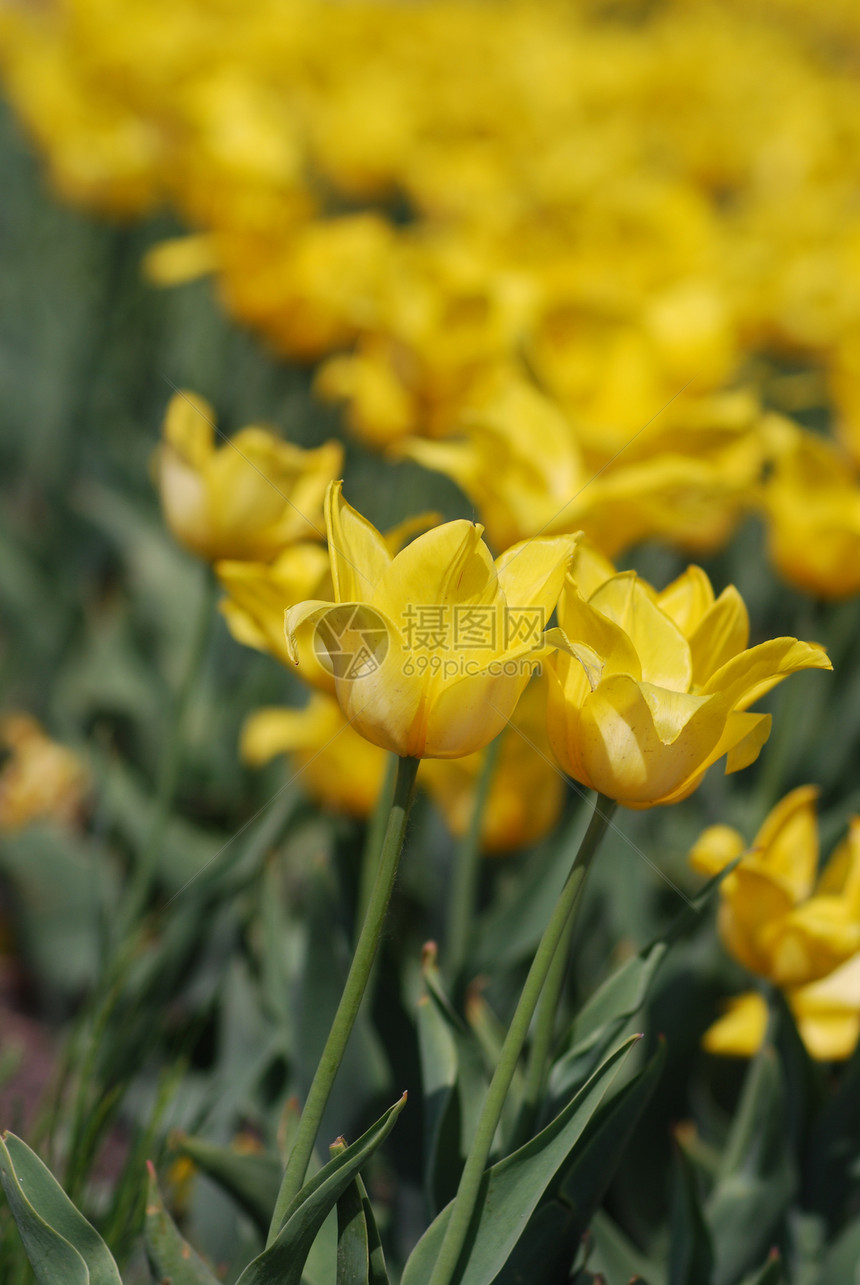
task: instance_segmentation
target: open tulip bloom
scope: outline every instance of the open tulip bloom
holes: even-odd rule
[[[570,651],[556,650],[548,664],[550,683],[548,726],[550,742],[558,761],[573,778],[628,807],[641,808],[683,800],[697,787],[709,766],[726,755],[726,772],[738,771],[756,759],[770,732],[770,715],[750,713],[748,707],[792,672],[810,668],[832,668],[822,646],[781,637],[748,649],[749,623],[745,605],[733,585],[716,598],[705,572],[693,566],[659,594],[633,572],[622,572],[604,581],[586,597],[579,589],[575,567],[567,577],[558,608],[560,628],[570,641]]]
[[[494,562],[482,538],[482,528],[464,520],[451,521],[424,533],[394,557],[380,533],[342,498],[340,483],[329,487],[325,508],[335,602],[307,601],[287,609],[285,625],[289,651],[302,672],[312,668],[314,655],[330,668],[335,691],[345,716],[366,739],[405,758],[466,756],[487,745],[505,727],[537,663],[556,646],[543,629],[554,608],[577,537],[569,535],[533,539],[514,546]]]

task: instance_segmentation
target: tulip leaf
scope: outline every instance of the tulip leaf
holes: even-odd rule
[[[711,1285],[714,1257],[710,1233],[705,1220],[694,1169],[682,1148],[677,1147],[673,1185],[670,1230],[671,1238],[668,1274],[668,1285]]]
[[[858,1278],[857,1268],[860,1263],[860,1217],[858,1217],[841,1232],[827,1253],[821,1275],[821,1281],[827,1285],[845,1282],[845,1285],[854,1285]]]
[[[175,1142],[176,1150],[187,1157],[203,1172],[225,1190],[248,1215],[264,1235],[268,1230],[282,1175],[283,1167],[276,1157],[262,1153],[242,1154],[228,1147],[222,1147],[198,1138],[181,1136]]]
[[[707,1200],[706,1213],[716,1252],[714,1285],[731,1285],[769,1250],[777,1224],[792,1196],[796,1183],[794,1162],[786,1130],[785,1086],[780,1064],[773,1046],[767,1042],[750,1065],[721,1161],[716,1183]]]
[[[856,1161],[860,1148],[860,1042],[842,1074],[838,1088],[824,1107],[812,1131],[810,1142],[808,1162],[805,1167],[804,1198],[806,1206],[818,1212],[832,1224],[841,1217],[847,1201],[857,1185]]]
[[[39,1285],[122,1285],[115,1261],[101,1237],[71,1202],[46,1166],[22,1140],[7,1132],[0,1142],[0,1178],[21,1238]]]
[[[381,1241],[370,1201],[360,1175],[356,1176],[337,1201],[337,1266],[336,1285],[390,1285]]]
[[[453,1197],[459,1177],[476,1125],[487,1083],[483,1052],[474,1034],[461,1021],[444,996],[434,959],[425,954],[424,967],[425,993],[419,1001],[417,1017],[425,1116],[425,1189],[431,1208],[437,1211]]]
[[[568,1049],[554,1065],[549,1081],[549,1097],[553,1105],[566,1098],[586,1080],[612,1043],[618,1039],[625,1026],[644,1003],[654,976],[668,950],[664,941],[658,941],[628,960],[605,981],[585,1004],[573,1022],[567,1043]]]
[[[247,1266],[239,1278],[240,1285],[300,1285],[303,1267],[312,1244],[328,1215],[365,1163],[389,1133],[406,1101],[405,1093],[366,1133],[328,1162],[298,1193],[288,1208],[276,1240]]]
[[[498,1276],[546,1192],[566,1163],[601,1104],[632,1044],[632,1040],[626,1042],[609,1057],[568,1105],[543,1131],[517,1151],[492,1166],[484,1174],[473,1223],[463,1253],[465,1264],[457,1285],[489,1285]],[[402,1285],[425,1285],[431,1275],[452,1208],[450,1203],[428,1228],[412,1252],[404,1270]]]
[[[591,1257],[594,1261],[595,1269],[603,1272],[610,1281],[635,1279],[641,1281],[645,1278],[665,1281],[665,1270],[653,1263],[631,1243],[605,1211],[601,1209],[596,1211],[591,1221],[590,1232],[592,1243]]]
[[[497,1285],[551,1285],[564,1277],[576,1255],[578,1247],[620,1162],[631,1135],[654,1091],[665,1060],[665,1047],[662,1042],[648,1064],[612,1098],[601,1105],[588,1125],[568,1164],[562,1166],[497,1279]]]
[[[153,1280],[159,1285],[168,1280],[173,1285],[217,1285],[217,1278],[179,1232],[172,1218],[165,1208],[158,1187],[153,1166],[149,1163],[146,1211],[144,1225],[144,1244]]]
[[[336,1285],[369,1285],[370,1255],[368,1233],[361,1193],[357,1185],[357,1180],[352,1180],[341,1194],[337,1201],[337,1228]]]

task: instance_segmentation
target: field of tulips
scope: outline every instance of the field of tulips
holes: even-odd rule
[[[5,0],[0,7],[0,461],[0,1283],[33,1285],[860,1285],[860,8],[847,0],[234,0]]]

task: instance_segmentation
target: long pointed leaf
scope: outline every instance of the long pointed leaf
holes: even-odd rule
[[[164,1206],[158,1187],[153,1166],[149,1163],[146,1213],[144,1227],[144,1244],[153,1280],[159,1285],[167,1281],[174,1285],[218,1285],[217,1278],[193,1249],[184,1239]]]
[[[465,1265],[458,1285],[490,1285],[504,1266],[544,1194],[573,1150],[602,1101],[632,1044],[632,1039],[614,1052],[562,1112],[535,1138],[485,1172],[474,1221],[464,1251]],[[425,1285],[431,1274],[452,1208],[450,1203],[434,1221],[416,1246],[405,1267],[401,1285]]]
[[[236,1285],[300,1285],[302,1270],[312,1243],[328,1215],[361,1168],[389,1133],[406,1101],[406,1093],[364,1135],[331,1160],[302,1188],[288,1208],[278,1238],[245,1268]]]
[[[23,1141],[8,1132],[0,1142],[0,1178],[30,1261],[40,1285],[123,1285],[116,1264],[102,1238],[71,1202],[48,1169]]]

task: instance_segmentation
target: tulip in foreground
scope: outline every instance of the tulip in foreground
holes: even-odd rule
[[[822,647],[784,636],[748,649],[749,623],[745,606],[735,587],[729,586],[717,599],[704,571],[693,566],[660,594],[632,571],[614,575],[586,594],[580,590],[575,569],[568,575],[559,604],[559,624],[570,642],[570,652],[558,651],[548,661],[550,684],[548,723],[550,742],[557,759],[571,777],[628,807],[641,808],[683,800],[697,787],[709,766],[726,756],[726,772],[734,772],[755,761],[770,732],[771,716],[748,712],[752,704],[791,673],[810,668],[832,668]]]
[[[326,518],[335,602],[308,601],[287,609],[285,623],[288,646],[296,665],[312,645],[330,664],[337,698],[347,719],[366,739],[405,758],[456,758],[486,747],[505,726],[538,661],[553,649],[543,632],[554,607],[577,536],[536,539],[513,547],[494,562],[482,538],[482,528],[460,519],[425,532],[393,558],[382,535],[343,499],[339,483],[331,485],[326,498]]]
[[[847,838],[837,846],[820,876],[815,787],[805,786],[791,792],[771,811],[748,849],[740,833],[726,826],[709,827],[700,837],[691,853],[691,863],[702,873],[711,877],[740,855],[741,863],[724,878],[720,887],[719,932],[727,951],[744,967],[783,990],[795,1016],[801,1036],[814,1057],[825,1059],[849,1057],[860,1033],[860,816],[852,819]],[[711,1052],[747,1056],[755,1052],[764,1038],[768,1009],[761,994],[749,992],[730,1000],[729,1011],[706,1032],[705,1047]]]

